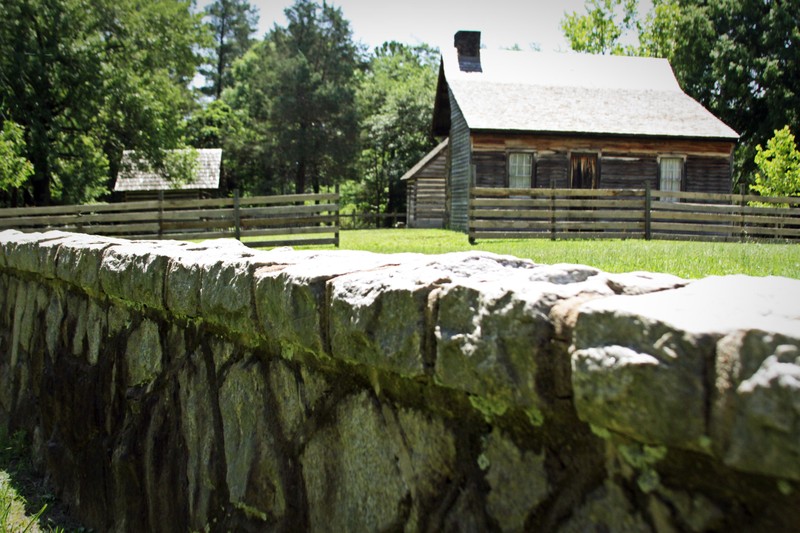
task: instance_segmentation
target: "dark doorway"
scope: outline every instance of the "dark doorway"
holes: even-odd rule
[[[571,188],[580,189],[594,189],[598,188],[598,159],[597,154],[571,154]]]

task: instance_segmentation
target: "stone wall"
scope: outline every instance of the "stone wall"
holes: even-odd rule
[[[99,531],[490,531],[789,531],[800,522],[800,279],[733,277],[692,281],[648,273],[610,274],[579,265],[544,265],[480,252],[431,256],[322,251],[252,251],[236,242],[136,242],[62,233],[28,234],[0,232],[0,425],[27,430],[39,468],[46,470],[78,518]]]

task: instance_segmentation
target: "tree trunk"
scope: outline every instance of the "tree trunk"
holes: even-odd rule
[[[306,180],[306,166],[304,161],[300,161],[297,166],[295,178],[295,194],[302,194],[305,192]]]

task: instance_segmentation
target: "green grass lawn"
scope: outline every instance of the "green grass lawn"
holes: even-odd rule
[[[791,244],[743,243],[717,243],[674,241],[614,240],[570,241],[530,240],[486,240],[470,245],[465,234],[443,230],[388,229],[384,230],[342,230],[340,237],[340,250],[365,250],[380,253],[414,252],[429,254],[438,254],[458,251],[481,250],[530,259],[541,264],[574,263],[589,265],[608,272],[650,271],[671,273],[684,278],[698,278],[713,275],[744,274],[758,276],[777,275],[800,279],[800,245]]]

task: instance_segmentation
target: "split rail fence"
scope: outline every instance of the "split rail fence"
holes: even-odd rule
[[[235,238],[252,247],[269,247],[303,245],[339,244],[339,197],[338,193],[268,196],[240,198],[238,193],[232,198],[183,200],[159,200],[103,204],[0,209],[0,230],[15,229],[26,232],[56,230],[137,239],[201,240],[219,238]]]
[[[800,239],[800,197],[772,198],[750,195],[720,194],[614,189],[521,189],[475,188],[470,199],[469,216],[469,240],[534,238],[563,239],[623,239],[627,238],[722,241],[787,241]]]

